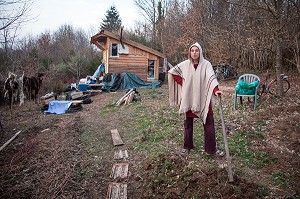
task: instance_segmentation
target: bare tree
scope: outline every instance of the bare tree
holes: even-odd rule
[[[297,38],[295,41],[295,35],[297,35],[299,31],[299,22],[300,18],[299,7],[299,1],[282,0],[263,0],[265,1],[257,0],[250,1],[242,0],[234,0],[236,1],[222,0],[233,6],[237,6],[240,9],[245,9],[247,10],[245,22],[248,22],[243,24],[243,31],[248,33],[248,40],[246,44],[252,47],[254,54],[252,56],[252,60],[256,62],[261,60],[263,57],[267,57],[267,53],[272,52],[272,57],[274,57],[273,65],[275,68],[278,82],[281,82],[280,74],[282,73],[283,67],[283,51],[290,48],[295,49],[298,44],[299,44]],[[279,84],[278,93],[281,97],[283,94],[283,89],[282,84]],[[260,52],[266,52],[263,54]],[[294,43],[296,41],[296,46]]]
[[[213,63],[223,59],[232,64],[242,66],[241,70],[249,69],[260,70],[274,68],[279,75],[282,69],[297,68],[297,60],[299,60],[299,46],[300,16],[299,1],[281,0],[276,1],[270,0],[255,0],[251,1],[245,0],[224,0],[220,1],[204,0],[200,1],[196,0],[179,1],[174,0],[168,8],[165,16],[164,35],[164,44],[176,44],[171,47],[165,46],[165,54],[175,56],[174,61],[186,53],[184,50],[179,54],[175,55],[174,46],[179,49],[184,49],[185,45],[195,41],[200,41],[205,50],[205,54]],[[181,3],[186,2],[186,7],[175,10],[174,5]]]
[[[150,37],[154,48],[156,45],[160,45],[161,41],[161,34],[163,27],[163,21],[165,17],[167,6],[170,4],[168,0],[135,0],[135,5],[139,8],[140,12],[144,17],[144,18],[150,25],[144,24],[145,27],[149,27],[151,26],[151,33]]]
[[[151,1],[145,0],[135,0],[135,4],[140,10],[140,12],[148,22],[152,25],[152,42],[154,41],[154,37],[155,33],[157,12],[156,9],[156,0],[149,0]]]
[[[0,25],[0,29],[2,32],[1,38],[0,40],[6,50],[7,50],[9,42],[12,46],[13,45],[15,37],[16,37],[17,30],[19,30],[23,23],[27,22],[32,19],[29,16],[33,2],[33,0],[1,0],[0,3],[0,19],[1,23]]]
[[[187,10],[185,4],[177,1],[174,1],[173,3],[169,5],[166,14],[164,21],[164,29],[162,35],[162,39],[165,45],[164,46],[164,52],[167,56],[170,63],[175,64],[181,61],[185,58],[187,54],[185,54],[186,46],[188,41],[182,41],[185,39],[182,39],[184,34],[184,27],[183,22],[187,14]]]
[[[29,20],[28,17],[29,12],[31,11],[31,7],[33,3],[33,1],[31,0],[17,0],[11,1],[13,0],[1,1],[3,0],[0,1],[1,11],[0,19],[1,21],[0,30],[2,30],[7,28],[10,26],[19,25]]]

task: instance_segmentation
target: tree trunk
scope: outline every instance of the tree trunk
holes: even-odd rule
[[[295,60],[297,68],[298,73],[300,73],[300,58],[299,54],[300,56],[300,51],[297,37],[299,36],[297,34],[295,37],[296,50],[295,48],[294,52]]]
[[[283,5],[283,1],[282,0],[278,0],[276,4],[275,2],[275,7],[277,15],[277,20],[276,18],[277,24],[275,35],[276,53],[276,76],[278,84],[277,83],[278,89],[277,87],[277,92],[279,96],[283,96],[283,83],[281,77],[280,77],[282,73],[282,45],[281,29],[283,22],[282,23],[283,16],[282,9]]]
[[[280,77],[282,73],[282,52],[281,41],[278,34],[276,34],[276,42],[275,40],[276,44],[276,74],[277,82],[280,83],[276,85],[278,85],[277,92],[279,96],[283,96],[283,86],[282,79]]]

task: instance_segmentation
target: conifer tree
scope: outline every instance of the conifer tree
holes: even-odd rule
[[[105,30],[113,32],[117,32],[121,27],[122,25],[122,21],[116,8],[113,4],[106,12],[105,18],[101,24],[100,27],[101,30]]]

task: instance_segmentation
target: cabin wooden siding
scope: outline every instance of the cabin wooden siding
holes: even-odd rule
[[[146,57],[140,56],[133,56],[127,55],[129,56],[121,55],[119,57],[115,58],[110,58],[109,65],[109,73],[120,73],[125,72],[132,73],[136,75],[140,78],[145,81],[147,80],[148,69],[147,67],[148,63],[148,59]]]
[[[108,69],[108,73],[116,74],[124,72],[132,73],[136,75],[140,78],[145,81],[158,80],[159,74],[159,58],[156,56],[142,50],[130,45],[126,45],[129,47],[129,54],[120,54],[116,57],[111,57],[110,54],[110,48],[107,49],[106,52],[108,59],[108,63],[109,67]],[[147,78],[148,74],[148,60],[153,60],[155,61],[154,66],[155,75],[153,79],[151,79]],[[110,43],[118,44],[120,42],[117,40],[113,39],[109,39],[108,47],[109,46],[110,47]]]
[[[128,45],[129,50],[128,54],[118,54],[118,56],[112,57],[110,51],[110,43],[117,44],[121,43],[117,38],[108,36],[104,39],[102,38],[101,43],[102,41],[104,49],[103,52],[103,58],[102,62],[104,63],[105,67],[105,72],[108,73],[116,74],[124,72],[132,73],[136,75],[140,78],[145,81],[157,81],[159,77],[160,58],[164,55],[160,56],[152,53],[160,53],[151,49],[147,50],[141,49],[142,45],[141,44],[131,45],[135,42],[123,42],[127,47]],[[148,63],[149,59],[154,61],[154,78],[148,78]],[[96,42],[98,41],[93,41],[93,36],[92,38],[92,43]],[[146,48],[148,47],[143,47]]]

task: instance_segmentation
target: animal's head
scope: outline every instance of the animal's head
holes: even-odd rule
[[[8,79],[10,79],[14,81],[17,81],[17,75],[11,72],[9,72],[8,77]]]
[[[40,81],[44,80],[43,79],[44,73],[39,73],[41,72],[37,73],[37,76]]]

